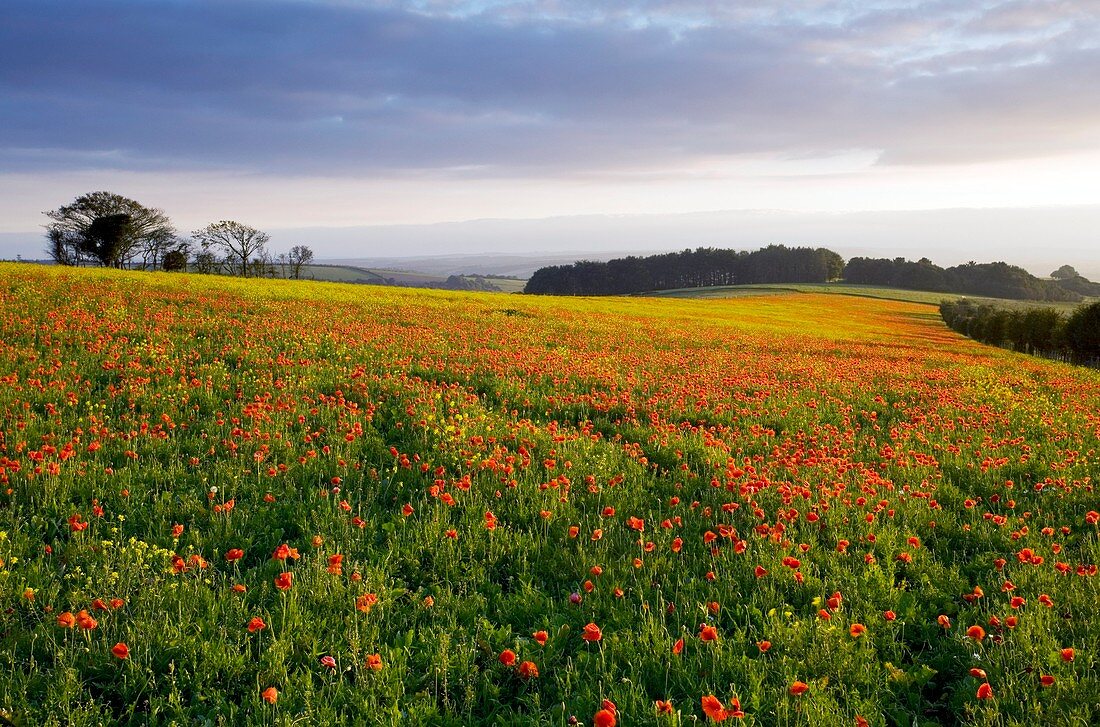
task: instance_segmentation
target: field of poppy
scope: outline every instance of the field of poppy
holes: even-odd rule
[[[11,265],[0,269],[0,711],[15,724],[698,724],[717,722],[769,725],[1090,725],[1100,723],[1100,495],[1100,374],[978,345],[946,329],[933,305],[800,293],[719,300],[558,299]]]

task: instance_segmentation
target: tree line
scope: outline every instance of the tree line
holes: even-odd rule
[[[1092,366],[1100,365],[1100,302],[1078,306],[1069,316],[1053,308],[1045,307],[1011,310],[991,304],[960,299],[953,301],[945,301],[940,304],[940,314],[946,324],[955,331],[981,342],[1022,352]]]
[[[914,262],[903,258],[883,259],[858,257],[850,259],[845,267],[844,278],[846,283],[878,285],[926,291],[1000,298],[1053,301],[1079,301],[1092,284],[1074,273],[1073,278],[1057,278],[1049,281],[1035,277],[1022,268],[1001,262],[981,263],[970,262],[945,269],[924,258]],[[1082,280],[1085,286],[1078,289],[1071,287]]]
[[[618,295],[650,291],[737,284],[798,282],[821,283],[840,278],[844,267],[844,259],[836,253],[823,248],[791,247],[772,245],[752,252],[707,248],[640,257],[632,256],[610,260],[606,262],[580,261],[569,265],[549,266],[535,270],[525,288],[525,293],[567,295]]]
[[[288,252],[274,255],[267,250],[268,234],[238,221],[224,220],[211,223],[185,237],[180,235],[162,210],[147,207],[131,199],[110,192],[100,191],[82,195],[71,203],[44,213],[51,221],[46,227],[47,241],[46,252],[52,261],[61,265],[98,265],[116,268],[177,271],[193,270],[202,273],[224,273],[242,276],[300,278],[304,267],[313,261],[314,253],[305,245],[294,245]]]
[[[707,248],[647,256],[630,256],[602,262],[583,260],[572,264],[543,267],[534,272],[525,289],[525,293],[565,295],[619,295],[684,288],[767,283],[821,283],[842,280],[846,283],[885,286],[927,291],[1012,299],[1080,302],[1084,296],[1100,296],[1100,285],[1083,278],[1071,266],[1063,266],[1054,272],[1050,281],[1037,278],[1022,268],[1002,262],[980,263],[971,262],[945,269],[924,258],[918,261],[857,257],[845,262],[841,256],[829,249],[772,245],[752,252]]]

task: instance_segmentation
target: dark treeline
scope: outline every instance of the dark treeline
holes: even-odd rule
[[[572,264],[540,268],[533,273],[525,288],[525,293],[567,295],[618,295],[641,292],[685,288],[757,283],[821,283],[841,278],[845,262],[838,254],[823,248],[789,248],[779,244],[751,252],[706,248],[642,257],[632,256],[603,262],[581,261]]]
[[[1035,277],[1022,268],[1001,262],[979,264],[972,262],[948,268],[941,268],[925,258],[915,262],[903,259],[878,259],[857,257],[848,261],[844,271],[844,278],[846,283],[878,285],[926,291],[1014,299],[1052,301],[1080,301],[1093,284],[1082,278],[1048,281]]]
[[[1100,364],[1100,302],[1079,306],[1069,317],[1052,308],[1036,308],[1013,310],[963,299],[954,301],[945,301],[940,304],[940,314],[948,326],[964,335],[984,343],[1012,349],[1021,352],[1093,366]]]

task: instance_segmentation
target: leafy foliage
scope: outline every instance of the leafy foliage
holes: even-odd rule
[[[1041,280],[1023,269],[1003,262],[981,263],[971,262],[945,269],[934,264],[926,258],[914,262],[903,259],[878,259],[857,257],[848,261],[844,269],[844,278],[847,283],[881,285],[911,289],[1013,299],[1060,301],[1081,301],[1081,294],[1054,282]]]
[[[177,243],[175,231],[168,218],[161,210],[148,208],[133,200],[114,193],[99,191],[80,196],[73,203],[45,213],[52,221],[47,227],[48,244],[46,251],[54,262],[65,265],[75,265],[93,261],[104,266],[120,268],[132,265],[140,257],[142,267],[155,268],[159,265],[163,255]]]
[[[643,257],[632,256],[603,262],[580,261],[570,265],[544,267],[534,272],[525,289],[526,293],[568,295],[614,295],[695,287],[741,284],[787,282],[825,282],[839,277],[844,261],[838,254],[822,248],[790,248],[780,245],[772,245],[753,252],[707,248]]]

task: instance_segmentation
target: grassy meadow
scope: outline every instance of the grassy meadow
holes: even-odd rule
[[[636,298],[568,299],[5,264],[0,276],[0,712],[21,725],[217,724],[818,725],[1090,725],[1100,723],[1100,495],[1100,374],[982,346],[949,331],[930,304],[804,292],[704,300]]]

